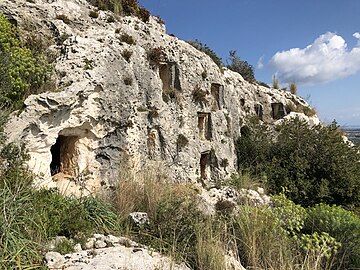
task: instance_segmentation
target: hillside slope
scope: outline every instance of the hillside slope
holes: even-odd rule
[[[185,42],[165,33],[165,26],[152,16],[147,24],[134,16],[118,17],[107,11],[97,10],[84,0],[38,0],[34,1],[4,0],[0,4],[0,11],[21,28],[30,25],[34,32],[53,43],[49,49],[56,56],[52,87],[42,94],[29,96],[25,102],[26,107],[19,115],[12,118],[7,128],[9,141],[21,141],[25,143],[31,157],[29,165],[37,177],[37,183],[77,193],[85,189],[87,193],[97,190],[102,186],[113,186],[122,167],[131,168],[136,172],[149,168],[158,168],[175,181],[202,182],[207,187],[237,171],[234,139],[238,137],[249,116],[256,115],[269,125],[285,117],[300,115],[312,123],[319,123],[317,116],[309,117],[302,113],[309,105],[302,99],[288,92],[267,88],[246,82],[240,75],[225,68],[220,68],[206,55]],[[92,10],[99,16],[88,16]]]

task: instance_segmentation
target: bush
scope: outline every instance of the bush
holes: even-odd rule
[[[258,81],[257,83],[261,86],[268,88],[270,88],[270,86],[264,82],[262,82]]]
[[[118,15],[131,15],[139,17],[142,21],[147,22],[149,21],[150,16],[150,12],[146,9],[145,8],[140,6],[137,0],[88,0],[92,5],[96,6],[100,9],[105,10],[109,10],[113,12]]]
[[[89,13],[89,16],[92,18],[98,18],[99,14],[97,11],[93,10],[92,9]]]
[[[40,55],[35,56],[29,48],[26,48],[18,38],[18,34],[15,27],[11,25],[3,15],[0,15],[0,98],[0,103],[7,107],[11,107],[15,109],[20,109],[23,105],[23,101],[29,94],[36,93],[36,91],[50,76],[50,72],[51,68],[44,57]]]
[[[130,45],[134,45],[136,43],[133,37],[125,33],[123,34],[119,37],[119,40],[122,42],[124,42]]]
[[[265,172],[267,177],[267,188],[272,193],[279,194],[284,188],[288,197],[296,203],[306,206],[312,205],[322,202],[329,204],[339,204],[350,208],[360,206],[360,191],[358,187],[360,183],[360,154],[357,147],[350,147],[343,141],[342,134],[335,122],[327,127],[319,125],[311,127],[305,122],[299,119],[285,121],[279,126],[275,141],[270,133],[260,125],[255,123],[249,129],[249,135],[240,137],[236,143],[239,168],[249,168],[253,174],[258,175]]]
[[[236,55],[236,51],[233,50],[229,52],[229,56],[228,60],[229,62],[226,67],[233,71],[238,73],[247,81],[251,83],[257,82],[256,81],[254,73],[254,69],[252,65],[251,65],[246,61],[241,60],[241,58]]]
[[[157,48],[152,48],[150,49],[146,52],[148,61],[152,65],[159,65],[159,63],[165,59],[165,53],[163,47],[155,47]]]
[[[193,102],[200,104],[202,106],[207,105],[208,103],[207,98],[206,100],[207,92],[201,89],[199,85],[196,85],[192,93],[192,98]]]
[[[356,269],[360,268],[360,217],[338,206],[331,206],[323,204],[319,204],[307,210],[307,216],[304,228],[304,233],[317,233],[324,232],[328,233],[331,237],[335,238],[337,242],[341,243],[338,252],[333,259],[333,269]]]
[[[195,41],[186,41],[195,48],[202,52],[203,52],[209,56],[220,69],[223,65],[221,58],[218,57],[213,50],[210,49],[207,45],[202,43],[202,42],[198,40],[193,40]]]

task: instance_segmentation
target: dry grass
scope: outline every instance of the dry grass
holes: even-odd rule
[[[194,102],[200,104],[201,106],[209,104],[208,103],[206,97],[207,96],[207,92],[201,89],[202,88],[198,85],[196,85],[192,93],[193,98],[192,99]]]
[[[196,190],[189,184],[181,184],[171,183],[169,179],[157,168],[151,169],[148,168],[145,173],[134,174],[128,169],[123,170],[120,176],[111,199],[113,204],[117,210],[120,217],[128,218],[129,213],[136,211],[142,211],[147,212],[151,217],[155,213],[160,201],[173,197],[185,197],[194,195]]]
[[[216,269],[217,270],[225,270],[226,268],[225,259],[224,255],[226,255],[225,244],[222,238],[222,231],[212,227],[212,220],[209,219],[203,223],[198,225],[196,232],[197,240],[195,248],[197,260],[197,269],[202,270]]]

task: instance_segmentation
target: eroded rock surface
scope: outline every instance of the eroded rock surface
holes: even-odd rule
[[[114,22],[107,21],[112,12],[99,10],[97,19],[90,17],[89,12],[95,8],[84,0],[39,0],[33,1],[11,0],[1,0],[0,11],[14,19],[19,26],[29,24],[39,33],[54,43],[49,49],[57,56],[54,73],[54,84],[44,93],[28,97],[25,102],[26,107],[19,116],[14,116],[7,128],[10,141],[24,141],[31,157],[29,165],[36,175],[38,185],[57,188],[66,193],[85,194],[92,193],[102,187],[112,187],[118,180],[119,170],[125,166],[136,172],[156,166],[175,181],[201,182],[205,186],[227,177],[236,170],[234,139],[239,136],[248,116],[256,115],[265,122],[270,124],[281,120],[291,112],[309,106],[304,100],[288,92],[271,89],[247,82],[238,74],[226,69],[221,69],[206,55],[185,42],[165,33],[165,27],[152,16],[147,24],[134,17],[116,17]],[[151,55],[161,52],[157,63]],[[315,115],[310,121],[319,121]],[[132,42],[126,35],[133,37]]]
[[[106,236],[99,234],[94,234],[94,237],[89,239],[85,245],[85,250],[78,250],[74,253],[63,255],[56,252],[49,252],[44,256],[49,269],[86,270],[108,270],[112,269],[135,270],[191,270],[183,264],[178,264],[173,261],[169,257],[163,256],[156,252],[150,250],[125,237],[118,237],[111,235]],[[97,243],[101,243],[101,245],[97,245]]]

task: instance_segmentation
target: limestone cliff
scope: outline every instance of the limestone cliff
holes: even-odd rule
[[[96,9],[85,0],[39,0],[33,1],[1,0],[0,11],[13,20],[19,26],[30,24],[39,34],[53,42],[50,49],[56,57],[53,79],[55,84],[42,94],[29,96],[25,102],[26,107],[19,115],[12,118],[7,128],[10,141],[24,141],[31,157],[29,165],[37,177],[37,184],[77,191],[93,192],[102,186],[111,186],[117,182],[119,171],[126,165],[131,167],[135,172],[156,167],[175,181],[200,181],[207,186],[236,172],[236,160],[234,140],[239,136],[248,116],[257,115],[266,123],[271,124],[285,117],[291,117],[300,108],[309,107],[304,100],[285,91],[271,89],[247,82],[238,74],[224,68],[220,69],[210,58],[187,43],[165,33],[165,26],[152,16],[147,24],[135,17],[118,17],[107,11],[97,10],[98,17],[88,15]],[[310,121],[319,122],[316,116],[309,118],[299,113]]]

